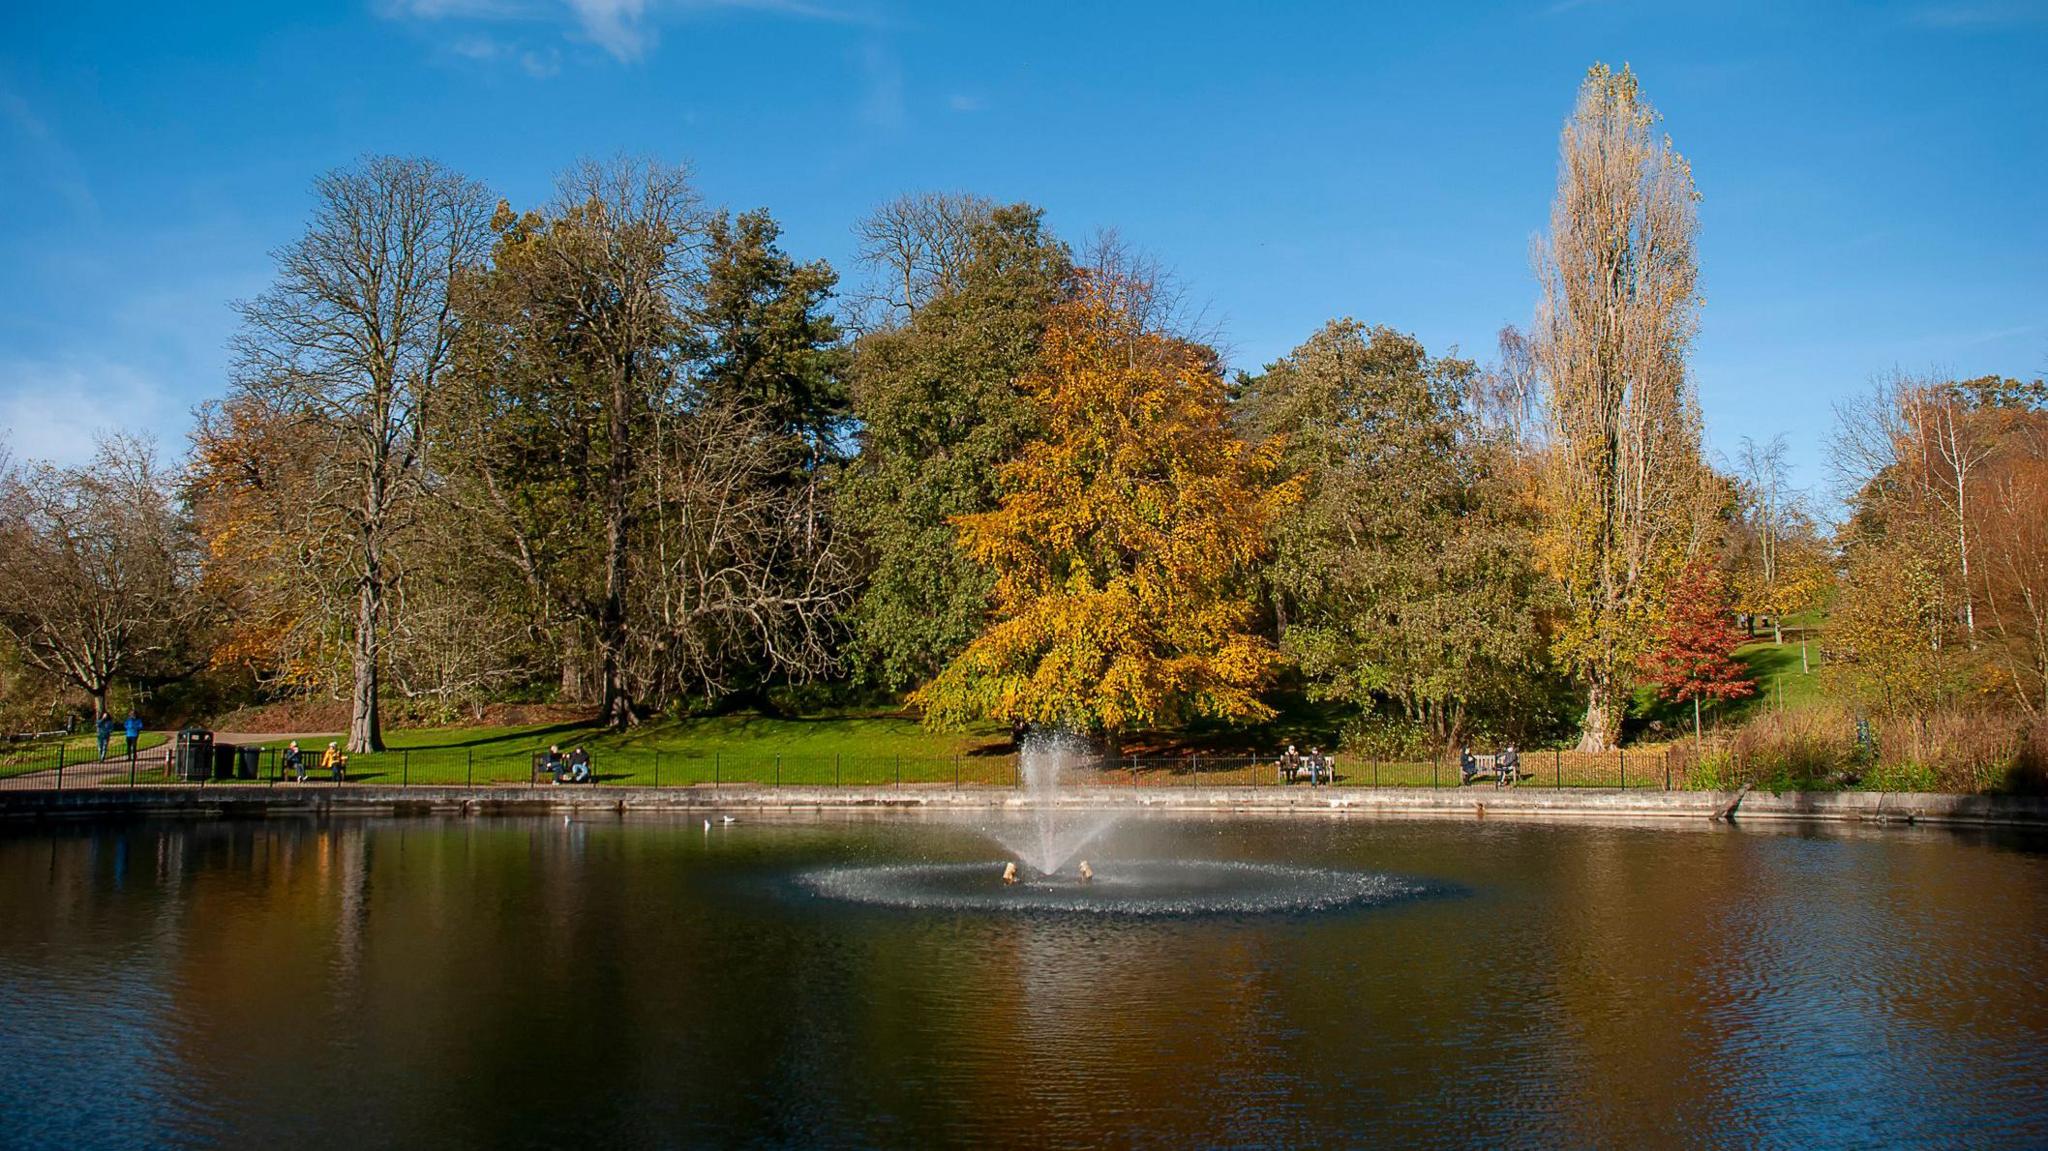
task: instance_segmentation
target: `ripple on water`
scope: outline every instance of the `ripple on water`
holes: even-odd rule
[[[839,901],[904,909],[1004,913],[1043,913],[1121,916],[1185,916],[1298,913],[1381,905],[1421,897],[1431,889],[1417,881],[1383,874],[1264,863],[1185,860],[1141,860],[1104,863],[1088,883],[1068,874],[1028,878],[1014,885],[1002,883],[1000,864],[988,862],[827,868],[800,874],[797,885],[812,894]]]

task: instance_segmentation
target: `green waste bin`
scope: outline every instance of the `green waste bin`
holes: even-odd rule
[[[213,733],[203,728],[189,727],[178,732],[174,738],[170,764],[172,777],[190,782],[202,782],[211,777],[214,765]]]

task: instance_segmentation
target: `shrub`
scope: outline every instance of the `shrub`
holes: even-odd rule
[[[1838,708],[1824,706],[1763,713],[1737,730],[1726,742],[1725,786],[1749,785],[1772,791],[1829,789],[1856,781],[1862,768],[1853,717]]]

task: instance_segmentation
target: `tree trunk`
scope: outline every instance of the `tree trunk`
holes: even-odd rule
[[[605,520],[606,541],[604,598],[600,611],[598,639],[602,661],[600,723],[619,730],[634,722],[632,703],[623,683],[623,657],[626,640],[626,610],[631,432],[628,409],[633,393],[634,357],[629,350],[613,379],[607,431],[608,449]]]
[[[358,618],[353,653],[353,679],[351,701],[351,722],[346,751],[352,753],[379,752],[383,750],[378,694],[378,664],[379,654],[378,619],[380,612],[381,591],[372,559],[369,572],[359,586]]]
[[[1603,753],[1618,746],[1619,710],[1612,684],[1596,680],[1590,688],[1581,741],[1577,749],[1583,753],[1594,754]]]
[[[584,640],[584,632],[582,626],[572,626],[564,632],[561,639],[559,688],[558,695],[563,702],[580,704],[592,702],[587,673],[588,663]]]

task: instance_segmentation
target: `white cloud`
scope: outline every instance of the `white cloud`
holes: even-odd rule
[[[895,55],[880,40],[870,40],[860,49],[859,58],[866,85],[865,92],[859,104],[860,119],[870,126],[885,131],[898,131],[906,121],[902,68]]]
[[[646,8],[645,0],[567,0],[584,36],[622,62],[630,62],[640,57],[654,40],[654,29],[643,22]]]
[[[385,19],[455,25],[484,26],[516,23],[557,26],[561,35],[596,46],[623,64],[638,61],[654,49],[664,17],[682,19],[719,12],[748,13],[793,20],[872,26],[882,23],[868,8],[841,7],[812,0],[373,0],[377,13]],[[515,62],[532,76],[550,75],[559,69],[559,53],[509,45],[487,36],[464,34],[449,49],[471,59]]]
[[[79,219],[96,223],[100,217],[98,205],[78,158],[49,125],[37,115],[25,99],[0,87],[0,135],[16,137],[29,159],[26,168],[34,174],[25,178],[39,184],[68,205]]]
[[[157,380],[133,366],[95,356],[71,356],[59,359],[0,359],[0,428],[8,429],[6,446],[17,459],[74,465],[91,459],[95,437],[111,433],[149,434],[168,446],[181,443],[190,425],[189,413],[180,409]]]

